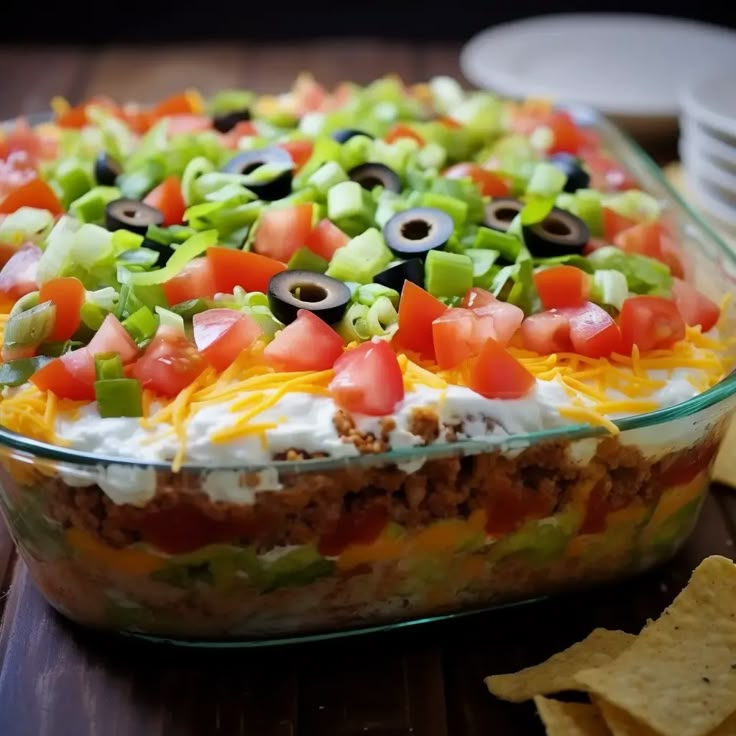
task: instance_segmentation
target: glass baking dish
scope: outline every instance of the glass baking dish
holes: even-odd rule
[[[353,458],[289,460],[258,466],[185,467],[173,474],[168,464],[144,464],[65,450],[0,429],[0,507],[34,582],[51,605],[67,617],[86,626],[189,644],[247,646],[334,636],[405,625],[521,602],[638,573],[671,557],[694,529],[708,486],[710,469],[736,403],[736,378],[732,374],[711,389],[677,406],[617,422],[621,433],[611,437],[602,428],[579,425],[530,434],[410,448]],[[577,120],[599,133],[602,142],[649,192],[663,201],[694,263],[697,283],[712,296],[730,291],[736,271],[736,257],[676,194],[651,160],[611,123],[589,110],[573,109]],[[97,483],[145,486],[154,498],[144,506],[115,505]],[[211,501],[202,487],[238,487],[239,501]],[[166,555],[143,541],[152,538],[166,539]],[[334,541],[348,532],[352,541],[346,548]]]

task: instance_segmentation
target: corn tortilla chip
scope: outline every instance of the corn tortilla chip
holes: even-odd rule
[[[599,697],[593,696],[592,700],[594,704],[600,711],[607,725],[613,736],[660,736],[648,726],[641,723],[627,713],[616,706]]]
[[[580,689],[580,685],[574,678],[575,674],[584,669],[600,667],[614,659],[630,646],[636,637],[623,631],[609,630],[599,628],[592,631],[587,638],[556,654],[540,664],[526,668],[516,673],[485,677],[485,682],[490,692],[499,698],[513,702],[520,702],[532,699],[536,695],[545,695],[566,690]]]
[[[658,620],[649,623],[626,651],[608,664],[579,672],[576,678],[582,687],[602,697],[661,734],[668,736],[707,736],[736,710],[736,565],[724,557],[711,555],[697,567],[686,587]]]
[[[545,726],[547,736],[611,736],[611,733],[597,708],[589,703],[571,703],[548,699],[542,696],[536,696],[534,700],[539,714]]]
[[[637,721],[624,711],[602,699],[594,696],[593,703],[597,706],[613,736],[660,736],[652,729]],[[735,713],[713,731],[707,736],[736,736],[736,713]]]

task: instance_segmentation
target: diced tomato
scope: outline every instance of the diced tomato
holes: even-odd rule
[[[233,149],[237,148],[239,140],[244,137],[248,137],[257,135],[257,130],[252,121],[239,121],[234,127],[225,134],[221,134],[220,139],[225,147]]]
[[[618,163],[594,148],[589,148],[581,152],[585,166],[591,177],[591,187],[604,191],[623,191],[637,187],[637,181]]]
[[[679,311],[675,302],[664,297],[644,295],[629,298],[624,301],[619,318],[624,350],[630,351],[635,344],[642,351],[668,348],[685,337],[685,322]]]
[[[309,74],[300,74],[295,82],[291,92],[291,95],[294,101],[295,112],[300,116],[307,112],[320,111],[323,107],[327,99],[327,94],[324,88]]]
[[[577,126],[570,114],[565,111],[555,110],[546,105],[525,104],[513,115],[512,124],[514,131],[524,135],[528,135],[541,126],[551,129],[553,142],[549,149],[550,153],[566,152],[576,154],[588,143],[588,137],[582,129]]]
[[[510,399],[523,397],[530,391],[535,384],[535,378],[529,371],[500,344],[490,337],[486,342],[477,358],[472,362],[468,384],[470,388],[485,397],[493,399]]]
[[[118,353],[123,363],[128,363],[132,361],[138,356],[139,348],[114,314],[108,314],[86,348],[92,356],[104,353]]]
[[[668,266],[673,275],[679,278],[684,276],[685,268],[683,255],[665,232],[661,224],[656,222],[648,222],[635,225],[619,233],[614,240],[615,245],[627,252],[640,254],[656,259]]]
[[[471,287],[466,293],[461,304],[462,307],[472,309],[489,305],[498,301],[494,295],[488,291],[479,287]]]
[[[121,112],[121,117],[133,131],[141,135],[148,131],[156,121],[155,117],[152,110],[142,108],[136,105],[126,105]]]
[[[403,376],[394,351],[387,342],[375,339],[348,351],[343,352],[334,364],[335,376],[329,387],[336,403],[347,411],[374,416],[380,416],[393,413],[396,406],[404,397]]]
[[[310,158],[314,148],[314,144],[309,140],[297,140],[285,141],[277,144],[278,147],[284,150],[290,155],[295,167],[295,171],[299,171]]]
[[[75,277],[60,277],[49,280],[42,285],[39,294],[39,303],[50,301],[55,305],[56,311],[54,326],[49,339],[53,341],[64,341],[72,337],[81,324],[81,310],[86,298],[86,291],[84,285]]]
[[[442,370],[452,368],[478,352],[480,347],[475,338],[476,318],[472,311],[464,308],[452,308],[447,310],[432,322],[432,330],[435,356],[438,365]]]
[[[147,204],[159,210],[163,213],[164,217],[163,225],[167,227],[173,225],[179,224],[182,222],[186,208],[186,204],[181,189],[181,183],[178,177],[174,176],[169,176],[157,186],[147,194],[143,201]]]
[[[261,335],[262,331],[257,322],[249,315],[233,309],[215,308],[196,314],[193,319],[193,328],[194,340],[199,350],[216,370],[223,371],[247,348]]]
[[[223,293],[232,293],[236,286],[241,286],[247,291],[255,291],[266,292],[271,278],[276,274],[286,270],[286,265],[270,257],[251,252],[221,247],[212,247],[207,250],[207,258],[211,265],[213,272],[216,291]]]
[[[31,376],[30,382],[43,391],[50,391],[60,398],[81,401],[90,401],[95,399],[93,382],[81,381],[68,369],[65,361],[60,358],[56,358],[42,367]],[[91,365],[94,371],[94,364]]]
[[[6,195],[18,188],[28,183],[37,177],[35,168],[28,155],[23,151],[15,151],[17,152],[7,153],[4,157],[0,154],[0,202],[4,199]],[[0,149],[4,146],[0,139]]]
[[[478,340],[484,341],[485,337],[492,337],[503,345],[508,344],[520,326],[524,317],[523,311],[518,306],[501,301],[489,292],[478,287],[472,287],[466,294],[463,301],[463,307],[469,308],[477,318],[475,333]]]
[[[609,247],[611,244],[602,238],[591,237],[588,241],[583,248],[582,254],[586,256],[604,247]]]
[[[683,280],[675,278],[672,287],[674,301],[686,324],[691,326],[700,325],[703,332],[707,332],[715,326],[720,317],[720,309],[718,305],[697,289]]]
[[[212,121],[209,116],[194,114],[176,114],[167,117],[167,132],[169,136],[198,133],[212,129]]]
[[[0,204],[0,213],[9,214],[24,206],[47,210],[55,216],[63,214],[63,208],[55,193],[47,183],[40,179],[35,178],[8,193]]]
[[[589,290],[590,278],[585,272],[578,268],[567,265],[557,265],[534,273],[534,280],[541,302],[545,309],[580,306],[586,300]]]
[[[568,317],[555,310],[551,310],[528,316],[521,325],[520,331],[522,342],[525,348],[543,355],[561,352],[567,352],[573,350],[570,335],[570,323]]]
[[[163,290],[169,304],[174,305],[192,299],[213,297],[218,290],[216,283],[215,270],[208,254],[208,258],[194,258],[176,275],[163,284]]]
[[[618,326],[611,316],[603,309],[597,305],[587,301],[582,306],[574,308],[566,308],[557,310],[568,318],[570,326],[570,338],[574,352],[593,358],[606,357],[621,348],[621,333]]]
[[[511,191],[508,182],[499,175],[487,170],[476,164],[472,163],[459,163],[451,166],[443,171],[443,176],[452,179],[463,179],[468,178],[474,181],[479,188],[483,196],[500,197],[509,196]]]
[[[434,347],[432,322],[448,309],[445,305],[422,288],[407,280],[403,286],[400,299],[398,319],[399,329],[394,338],[394,343],[403,348],[418,353],[423,357],[430,359],[434,358]]]
[[[614,210],[607,207],[602,207],[603,217],[603,226],[604,236],[607,241],[612,243],[618,234],[630,228],[634,227],[637,223],[636,221],[620,214]]]
[[[6,243],[0,243],[0,269],[2,269],[11,257],[16,253],[17,249],[13,245]],[[4,216],[0,215],[0,224]]]
[[[421,146],[423,146],[425,142],[423,138],[419,134],[406,124],[400,123],[396,123],[387,133],[384,137],[384,140],[388,143],[392,143],[401,138],[409,138],[414,140]]]
[[[89,350],[89,346],[73,350],[62,355],[60,359],[69,373],[80,383],[93,387],[96,378],[95,359],[95,353]]]
[[[327,556],[337,556],[351,544],[369,544],[376,540],[384,529],[388,521],[388,513],[384,506],[373,505],[366,508],[344,514],[335,522],[332,528],[321,536],[318,545],[318,549],[321,554]]]
[[[57,139],[38,135],[36,131],[32,128],[24,118],[20,118],[15,121],[14,126],[8,133],[3,144],[0,144],[3,149],[3,159],[14,156],[31,167],[35,167],[39,160],[53,158],[57,155],[58,147]]]
[[[161,101],[153,107],[152,114],[157,118],[176,115],[198,114],[199,112],[196,96],[187,92],[174,95]]]
[[[195,345],[176,329],[166,326],[162,326],[135,365],[133,371],[133,376],[139,380],[144,388],[172,398],[189,385],[200,375],[207,365],[205,358],[197,349]]]
[[[296,206],[263,212],[257,226],[253,248],[255,252],[286,263],[297,250],[304,245],[312,229],[313,205],[309,203],[303,203]]]
[[[305,245],[316,254],[329,261],[337,250],[347,244],[350,240],[349,236],[328,219],[326,218],[321,220],[307,237]]]
[[[37,246],[29,243],[19,248],[9,259],[0,272],[0,308],[6,311],[21,297],[38,289],[37,277],[38,265],[42,252]]]
[[[437,118],[437,122],[441,123],[441,124],[450,129],[462,129],[463,125],[458,121],[448,115],[444,115]]]
[[[267,362],[279,371],[318,371],[330,369],[343,352],[343,340],[329,325],[309,311],[303,309],[298,311],[296,320],[277,333],[274,339],[264,350],[264,356]]]
[[[55,121],[58,127],[79,129],[85,126],[89,123],[88,114],[88,107],[93,106],[105,109],[115,114],[120,114],[119,110],[113,101],[106,97],[98,96],[94,96],[81,104],[70,108],[56,117]]]

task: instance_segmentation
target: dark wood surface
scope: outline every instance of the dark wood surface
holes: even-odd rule
[[[542,735],[542,729],[532,707],[503,704],[487,694],[482,677],[533,664],[586,635],[595,625],[637,632],[649,617],[658,616],[686,582],[693,568],[709,553],[733,557],[736,534],[736,492],[720,484],[713,488],[695,533],[673,561],[633,580],[526,606],[380,634],[331,642],[258,650],[209,650],[179,649],[91,633],[67,623],[46,605],[34,588],[22,563],[16,561],[7,532],[0,528],[0,736],[449,736]],[[407,81],[417,81],[439,73],[458,75],[457,45],[421,45],[345,40],[286,45],[91,50],[0,48],[0,119],[46,109],[51,96],[61,93],[75,103],[93,92],[147,101],[192,85],[207,93],[224,86],[241,85],[264,91],[282,90],[302,68],[329,84],[350,78],[362,83],[386,72],[397,72]]]

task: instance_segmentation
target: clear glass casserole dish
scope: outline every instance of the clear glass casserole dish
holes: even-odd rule
[[[671,557],[695,526],[708,485],[709,471],[736,403],[736,378],[729,376],[714,387],[674,407],[618,421],[620,433],[611,437],[603,428],[578,425],[511,437],[451,442],[338,459],[300,459],[299,453],[265,466],[184,467],[174,474],[168,464],[143,463],[91,455],[52,446],[0,428],[0,507],[38,589],[65,616],[87,626],[190,643],[256,645],[302,637],[334,636],[381,627],[404,625],[523,601],[634,574]],[[713,295],[731,290],[736,258],[711,230],[684,204],[643,152],[607,121],[584,109],[574,113],[653,196],[663,201],[695,263],[696,283]],[[114,504],[108,492],[116,487],[141,488],[152,499],[141,506]],[[145,543],[157,539],[166,554]]]

